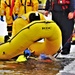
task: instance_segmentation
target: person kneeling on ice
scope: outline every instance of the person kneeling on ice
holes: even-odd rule
[[[16,19],[13,23],[12,34],[12,36],[16,35],[23,27],[27,25],[33,21],[38,20],[45,20],[45,18],[43,14],[36,11],[32,11],[30,12],[29,12],[25,14],[24,14]]]
[[[25,14],[24,14],[16,19],[17,20],[14,20],[12,28],[12,36],[11,37],[15,36],[23,27],[27,25],[33,21],[38,20],[45,20],[45,18],[43,14],[36,11],[32,11],[30,12],[29,12]],[[5,38],[6,38],[5,41],[5,43],[10,39],[7,35]]]

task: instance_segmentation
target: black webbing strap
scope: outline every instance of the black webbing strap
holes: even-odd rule
[[[22,5],[23,5],[22,0],[20,0]]]
[[[24,5],[24,10],[26,14],[26,1],[28,0],[25,0]]]
[[[31,0],[30,0],[30,6],[32,2]]]
[[[24,6],[24,10],[26,14],[26,4],[27,0],[25,0],[24,5],[22,2],[22,0],[21,0],[21,4]],[[27,6],[31,6],[32,1],[30,0],[30,4]]]
[[[8,2],[4,1],[7,6],[10,7],[10,5],[6,3]],[[11,0],[9,0],[9,1],[10,1]]]

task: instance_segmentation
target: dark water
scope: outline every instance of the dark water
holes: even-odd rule
[[[20,63],[16,63],[18,62],[12,60],[10,61],[0,61],[0,75],[56,75],[59,71],[59,70],[63,69],[65,65],[69,64],[70,62],[74,60],[75,59],[67,59],[61,58],[63,59],[59,58],[60,61],[55,61],[57,62],[53,61],[46,61],[48,62],[43,61],[39,61],[31,59],[28,60],[28,61]]]
[[[14,61],[0,61],[0,75],[56,75],[59,71],[61,68],[60,64],[56,62],[52,61],[50,62],[38,61],[31,59],[30,60],[26,61],[28,62],[18,63]]]

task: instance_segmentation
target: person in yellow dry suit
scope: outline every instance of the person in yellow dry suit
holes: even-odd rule
[[[12,32],[12,27],[14,18],[15,10],[14,12],[14,7],[12,8],[12,12],[11,10],[11,6],[13,1],[14,1],[13,5],[14,4],[15,7],[15,2],[17,0],[1,0],[1,21],[5,21],[3,20],[3,16],[6,16],[6,20],[7,26],[8,35],[5,36],[5,40],[9,39],[10,36],[11,38]],[[12,14],[11,15],[11,13],[12,13]]]
[[[13,37],[24,27],[33,21],[38,20],[45,20],[45,18],[43,14],[36,11],[33,11],[29,12],[25,14],[24,14],[16,19],[13,23],[12,32],[12,37]],[[19,62],[27,61],[26,56],[22,55],[20,55],[16,61]],[[33,53],[33,52],[32,51],[32,53]],[[30,54],[30,53],[29,52],[29,54]],[[27,55],[28,55],[28,54],[27,53]]]
[[[1,0],[0,1],[0,20],[3,21],[4,21],[3,18],[3,16],[1,16]]]
[[[13,36],[17,34],[22,28],[31,22],[35,20],[45,20],[44,15],[41,13],[36,12],[38,11],[33,11],[29,12],[25,14],[24,14],[20,17],[19,17],[13,22],[12,35]]]
[[[1,19],[0,20],[3,21],[4,21],[3,18],[3,16],[6,16],[6,20],[7,26],[8,35],[5,36],[5,41],[4,39],[5,43],[9,38],[10,36],[11,38],[12,33],[12,29],[13,21],[16,19],[15,16],[17,13],[14,8],[15,4],[15,1],[17,0],[1,0],[1,15],[0,13]]]
[[[38,0],[16,0],[15,5],[14,11],[15,10],[17,13],[18,11],[18,16],[22,16],[21,15],[31,11],[38,11],[38,8],[39,4]]]
[[[12,30],[13,19],[11,15],[10,17],[10,12],[11,0],[1,0],[1,16],[2,18],[5,14],[6,18],[7,27],[8,35],[11,36]]]
[[[1,0],[1,21],[5,21],[3,19],[4,14],[6,17],[7,26],[8,36],[5,36],[6,40],[7,39],[12,35],[12,28],[13,20],[15,20],[18,16],[19,14],[19,16],[30,11],[37,11],[38,9],[38,4],[39,6],[38,0],[14,0],[15,1],[14,3],[13,14],[15,15],[9,15],[10,11],[10,7],[12,3],[11,3],[13,0],[5,0]],[[24,13],[24,11],[25,11],[25,12]]]

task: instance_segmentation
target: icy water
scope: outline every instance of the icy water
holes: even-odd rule
[[[17,62],[12,60],[10,61],[0,61],[0,75],[56,75],[59,71],[60,70],[64,68],[64,66],[68,65],[71,61],[75,60],[75,59],[69,59],[59,58],[60,61],[55,61],[57,62],[53,61],[36,61],[38,60],[29,59],[28,61],[20,63]]]
[[[0,61],[0,75],[56,75],[59,71],[61,68],[60,63],[52,61],[51,62],[49,61],[50,62],[38,61],[31,59],[30,60],[26,61],[28,62],[18,63],[14,61]]]
[[[74,59],[75,61],[75,59],[70,58],[72,59],[68,58],[59,58],[58,57],[59,61],[42,61],[30,59],[29,60],[25,62],[19,63],[13,60],[9,61],[0,61],[0,75],[55,75],[60,71],[58,70],[62,70],[64,67],[65,66],[72,62]]]

